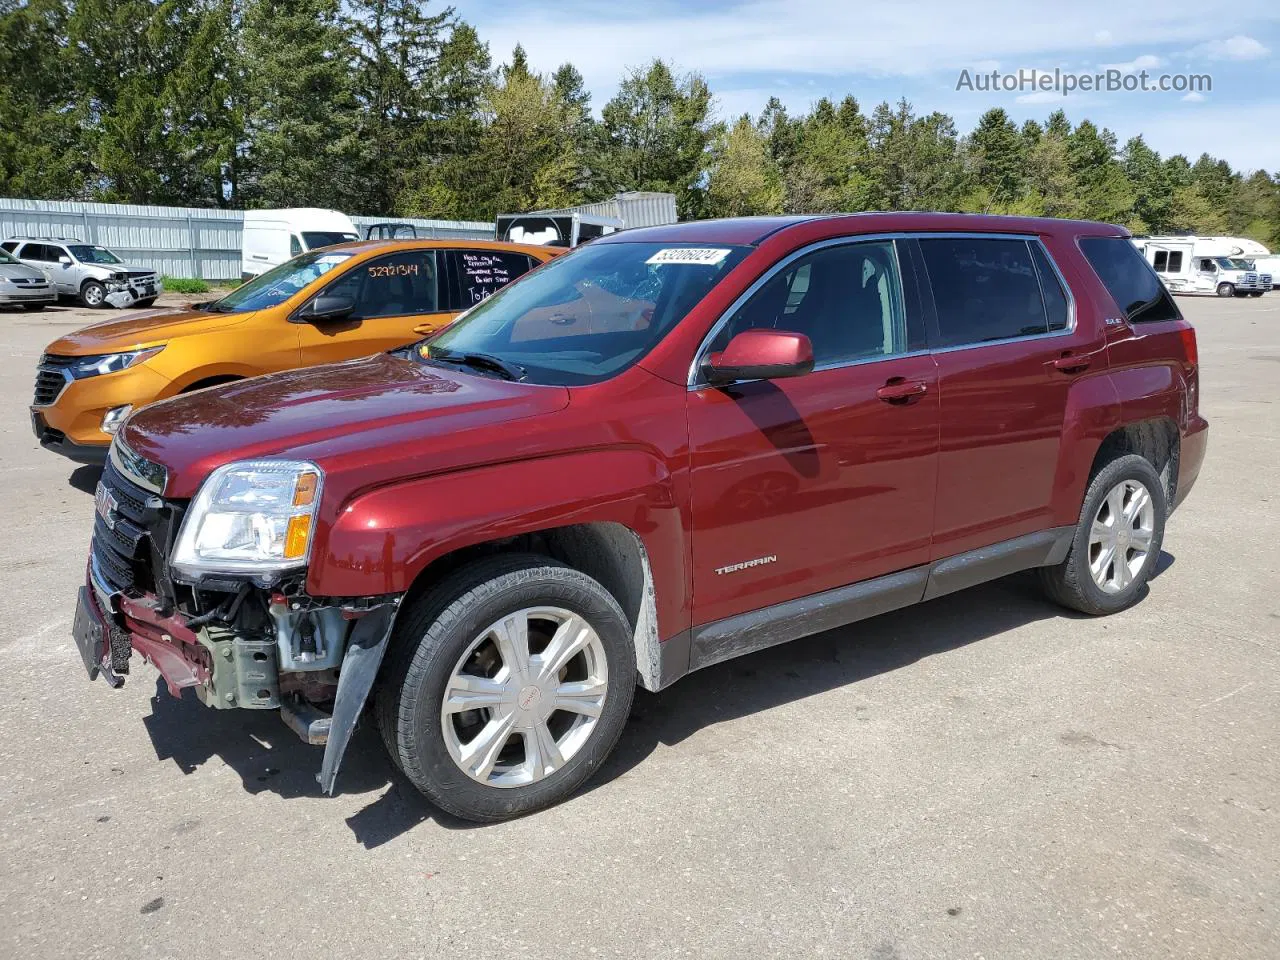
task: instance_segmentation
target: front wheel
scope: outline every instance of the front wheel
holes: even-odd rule
[[[1086,493],[1077,528],[1065,562],[1039,570],[1043,586],[1050,597],[1062,605],[1094,616],[1119,612],[1136,602],[1153,572],[1160,555],[1167,512],[1166,490],[1150,461],[1132,453],[1111,461],[1095,475]]]
[[[1231,297],[1235,295],[1235,288],[1233,284],[1224,282],[1218,285],[1216,292],[1219,297]]]
[[[464,819],[487,823],[532,812],[567,799],[600,765],[615,746],[629,713],[635,687],[635,657],[628,622],[614,598],[593,578],[542,556],[519,555],[488,558],[461,568],[404,610],[380,677],[376,703],[378,725],[391,756],[412,783],[441,809]]]
[[[106,290],[104,286],[96,281],[87,281],[81,288],[80,299],[84,306],[95,309],[104,307],[106,303]]]

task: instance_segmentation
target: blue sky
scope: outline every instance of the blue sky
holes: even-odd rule
[[[826,0],[662,0],[630,4],[597,0],[525,0],[499,4],[489,0],[452,0],[459,14],[476,26],[497,62],[508,58],[516,41],[523,44],[535,69],[549,71],[568,59],[583,72],[597,111],[613,93],[624,70],[659,56],[681,69],[702,72],[717,95],[719,114],[727,119],[745,111],[755,116],[771,94],[800,111],[822,96],[855,95],[867,113],[878,101],[906,96],[921,113],[939,109],[952,115],[963,134],[989,106],[1003,106],[1017,120],[1043,118],[1060,106],[1074,122],[1087,117],[1114,130],[1122,141],[1140,131],[1161,154],[1185,153],[1193,159],[1206,150],[1242,169],[1280,170],[1280,3],[1207,4],[1202,0],[1161,0],[1139,3],[1120,0],[1073,0],[1068,4],[1040,4],[1026,0],[919,0],[909,3]],[[955,90],[961,71],[1037,69],[1091,72],[1109,66],[1132,72],[1146,67],[1153,76],[1185,72],[1211,74],[1213,91],[1196,96],[1179,93],[987,93]]]

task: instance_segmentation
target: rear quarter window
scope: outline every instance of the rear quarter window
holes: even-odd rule
[[[1083,237],[1078,241],[1080,249],[1098,277],[1129,321],[1133,323],[1156,322],[1181,319],[1181,315],[1168,292],[1152,267],[1127,238],[1115,237]]]

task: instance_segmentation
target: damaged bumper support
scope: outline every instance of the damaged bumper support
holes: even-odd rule
[[[375,680],[391,634],[400,597],[386,597],[351,605],[287,604],[277,595],[269,601],[270,629],[249,636],[208,615],[188,618],[165,608],[155,596],[134,597],[111,593],[95,582],[91,565],[86,585],[80,588],[72,633],[91,680],[101,675],[112,688],[123,685],[134,651],[159,671],[170,694],[178,698],[189,687],[208,708],[280,709],[283,721],[307,743],[326,746],[318,779],[324,792],[332,795],[343,756]],[[331,715],[315,704],[332,700]]]
[[[107,292],[104,300],[112,306],[118,308],[128,307],[142,300],[151,300],[163,292],[163,285],[158,278],[153,277],[136,280],[132,278],[122,279],[114,277],[103,282]]]

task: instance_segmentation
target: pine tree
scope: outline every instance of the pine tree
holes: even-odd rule
[[[1008,212],[1021,197],[1024,189],[1025,143],[1016,126],[1003,109],[994,108],[984,113],[974,131],[967,139],[965,145],[974,183],[982,193],[984,202],[978,207],[983,212]]]
[[[359,194],[351,200],[355,208],[372,213],[392,211],[403,188],[404,175],[411,164],[415,131],[429,119],[431,93],[436,83],[443,43],[453,15],[451,9],[428,15],[425,0],[348,0],[343,26],[354,49],[352,86],[360,108],[357,135],[360,153],[357,183]]]
[[[313,205],[351,210],[350,201],[363,191],[356,183],[363,151],[359,142],[359,108],[349,75],[354,52],[340,22],[337,0],[248,0],[242,29],[247,68],[248,107],[246,129],[248,148],[241,190],[250,205],[273,207]]]
[[[699,185],[705,167],[707,150],[718,130],[711,116],[712,97],[706,81],[698,74],[677,77],[664,62],[655,59],[647,68],[631,71],[602,112],[604,175],[614,190],[655,190],[675,193],[680,216],[686,219],[698,216],[702,208],[702,192]]]

